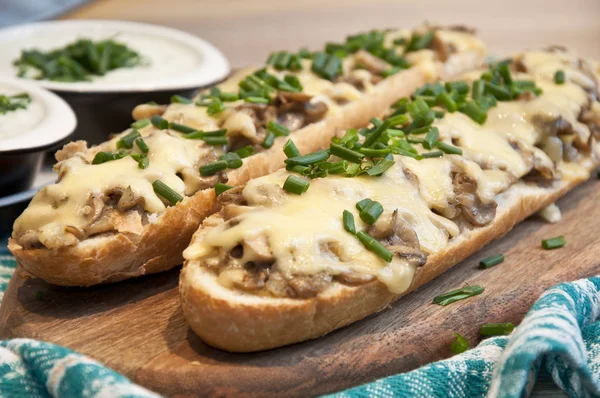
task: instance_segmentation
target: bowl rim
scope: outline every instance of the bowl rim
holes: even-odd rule
[[[35,152],[45,150],[58,144],[66,140],[73,132],[77,125],[77,120],[74,112],[68,104],[61,98],[57,95],[43,88],[32,82],[25,81],[22,79],[8,79],[0,77],[0,86],[12,86],[19,90],[27,93],[34,99],[42,102],[45,109],[45,117],[36,125],[28,131],[24,133],[8,137],[4,139],[0,139],[0,155],[12,155],[22,153]]]
[[[66,20],[35,22],[0,29],[0,43],[15,37],[21,37],[45,30],[52,31],[69,28],[84,31],[94,26],[98,26],[116,30],[126,30],[139,33],[165,37],[179,42],[195,50],[202,55],[203,60],[201,66],[192,72],[179,76],[175,75],[165,79],[153,82],[112,83],[84,82],[69,83],[44,80],[37,80],[13,77],[20,80],[32,81],[49,90],[62,93],[128,93],[193,89],[207,86],[222,80],[229,75],[231,68],[229,62],[222,52],[210,43],[192,34],[173,28],[148,23],[114,20],[91,19],[87,20]]]

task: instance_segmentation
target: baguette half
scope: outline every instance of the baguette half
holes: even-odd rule
[[[461,226],[460,233],[451,235],[442,249],[429,253],[425,264],[417,268],[408,285],[397,289],[387,280],[380,278],[354,286],[334,279],[322,290],[308,298],[275,296],[264,288],[253,291],[229,283],[221,276],[228,271],[227,261],[235,265],[233,250],[229,261],[223,253],[249,234],[257,234],[261,226],[245,215],[260,211],[269,227],[278,228],[267,219],[269,212],[289,214],[293,206],[280,211],[281,203],[264,205],[270,210],[262,210],[250,203],[250,209],[233,218],[226,216],[227,204],[223,205],[222,213],[206,219],[184,254],[186,259],[180,278],[180,292],[183,311],[187,321],[196,334],[212,346],[232,352],[250,352],[268,349],[316,338],[382,310],[401,297],[422,286],[472,254],[491,241],[507,233],[520,221],[553,203],[567,192],[588,179],[593,168],[598,165],[598,147],[594,134],[598,135],[598,73],[597,68],[587,81],[572,68],[580,61],[564,54],[540,52],[515,57],[515,68],[528,70],[536,81],[550,81],[557,68],[567,67],[567,74],[578,88],[572,86],[573,92],[579,92],[579,105],[570,102],[569,95],[553,94],[551,83],[545,85],[551,97],[546,104],[543,93],[539,103],[545,111],[557,104],[564,113],[556,115],[559,121],[570,120],[570,111],[579,120],[585,119],[589,145],[579,158],[565,166],[553,165],[563,171],[562,177],[555,175],[541,183],[521,180],[525,176],[532,177],[530,169],[499,191],[488,204],[495,208],[495,216],[492,221],[479,226],[469,225],[455,215],[453,219]],[[278,252],[283,243],[274,244],[270,241],[293,231],[279,228],[275,233],[266,232],[267,240],[273,253]],[[304,266],[306,272],[338,272],[335,268],[311,263]],[[510,119],[521,114],[519,109],[511,111],[509,103],[495,117]],[[468,150],[473,147],[464,141],[463,153],[490,169],[485,160]],[[252,183],[256,185],[282,182],[285,177],[273,175]],[[285,277],[303,275],[302,261],[298,261]],[[449,140],[448,131],[452,126],[441,121],[438,125],[441,137]],[[412,171],[403,175],[415,174],[408,161],[396,157],[396,163],[405,163],[399,168]],[[284,243],[295,245],[307,236],[299,234],[296,241],[291,238],[281,238]],[[316,237],[327,233],[322,222],[313,232]],[[583,116],[585,109],[596,114],[595,121]],[[425,197],[426,184],[420,181],[419,195]],[[517,123],[514,131],[505,131],[508,137],[519,132]],[[347,192],[356,191],[356,186],[348,182]],[[302,211],[301,200],[294,199],[295,207]],[[589,95],[589,103],[583,106],[585,93]],[[341,226],[341,214],[344,208],[339,208],[338,222]],[[332,185],[340,192],[342,182]],[[320,181],[313,180],[308,192]],[[320,206],[312,196],[312,207]],[[460,122],[459,126],[466,129],[469,124]],[[499,141],[490,141],[488,145],[493,147]],[[399,195],[390,188],[389,195]],[[251,190],[243,195],[249,200]],[[479,133],[496,133],[490,129]],[[454,119],[460,121],[465,119],[461,116]],[[338,195],[331,189],[330,196]],[[275,256],[275,267],[280,259]],[[586,66],[595,65],[591,60]],[[410,224],[411,217],[404,220]],[[360,264],[354,268],[360,270]]]
[[[8,246],[26,274],[44,279],[50,283],[67,286],[86,286],[117,281],[146,274],[164,271],[182,263],[182,252],[203,219],[216,211],[215,193],[213,188],[201,190],[155,216],[137,233],[104,233],[88,237],[75,243],[55,248],[41,247],[24,247],[16,227]],[[422,53],[421,59],[415,58],[414,66],[384,79],[369,92],[330,113],[322,120],[292,132],[290,136],[302,152],[310,152],[326,145],[339,129],[364,126],[371,118],[382,115],[399,94],[408,94],[426,82],[476,68],[481,64],[486,51],[478,43],[476,48],[460,49],[446,58],[444,62],[439,61],[429,52]],[[277,138],[271,148],[244,159],[242,167],[227,172],[228,185],[240,185],[252,178],[267,174],[282,166],[284,157],[281,150],[286,138]],[[220,87],[236,87],[240,79],[239,75],[223,83]]]

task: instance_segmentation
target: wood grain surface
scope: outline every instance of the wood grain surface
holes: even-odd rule
[[[455,331],[461,333],[474,345],[478,342],[477,330],[485,322],[519,322],[529,307],[544,289],[558,282],[600,274],[600,207],[600,183],[594,178],[559,201],[564,217],[560,223],[551,225],[533,216],[505,236],[424,287],[398,301],[387,310],[319,339],[261,353],[247,354],[231,354],[208,347],[187,327],[180,309],[177,288],[178,270],[112,285],[85,289],[61,288],[35,280],[12,279],[0,309],[1,338],[29,337],[58,343],[93,357],[150,389],[171,396],[237,395],[250,397],[281,396],[309,396],[338,390],[417,367],[451,355],[449,348]],[[482,284],[486,289],[484,294],[444,307],[431,304],[432,297],[466,284]],[[569,243],[563,248],[547,252],[540,248],[541,239],[563,234]],[[505,253],[506,262],[488,270],[479,270],[478,260],[497,253]]]

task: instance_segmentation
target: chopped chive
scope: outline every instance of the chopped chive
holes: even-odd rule
[[[98,152],[94,157],[93,161],[92,159],[92,164],[95,165],[104,163],[110,161],[115,160],[114,154],[110,152]]]
[[[390,117],[386,120],[388,124],[388,126],[393,127],[395,127],[399,125],[403,125],[407,123],[409,118],[405,115],[401,114],[402,115],[397,115]]]
[[[407,111],[407,106],[409,101],[408,98],[404,97],[405,98],[401,98],[391,105],[391,107],[397,110],[397,112],[403,113]]]
[[[185,139],[203,139],[204,137],[204,132],[202,131],[194,131],[184,136]]]
[[[565,83],[565,72],[562,70],[557,70],[554,75],[554,81],[557,85],[561,85]]]
[[[149,163],[149,158],[145,155],[141,156],[140,156],[138,160],[138,166],[140,169],[144,169],[148,167]],[[132,157],[135,155],[131,155]]]
[[[142,119],[135,122],[131,124],[131,128],[136,129],[141,129],[149,125],[150,124],[150,120],[146,118],[147,119]]]
[[[223,136],[215,136],[217,137],[210,136],[206,136],[206,135],[201,139],[207,144],[213,146],[228,145],[229,143],[228,138]]]
[[[271,131],[267,131],[267,132],[263,141],[261,144],[262,147],[267,149],[272,147],[274,143],[276,136]]]
[[[389,148],[376,149],[368,148],[360,148],[359,150],[361,154],[363,154],[368,157],[374,158],[375,157],[383,157],[391,153],[393,149]]]
[[[229,185],[218,182],[214,185],[215,192],[217,196],[226,191],[235,187]]]
[[[376,117],[374,117],[369,121],[376,127],[382,126],[383,122],[380,118]]]
[[[287,139],[289,140],[284,144],[283,149],[284,152],[287,157],[287,158],[291,158],[298,157],[301,155],[299,150],[297,148],[294,143],[291,139]]]
[[[467,82],[463,81],[456,81],[454,82],[447,82],[445,85],[446,90],[449,92],[456,91],[459,95],[464,95],[468,94],[469,90],[469,86]]]
[[[366,198],[356,203],[356,205],[355,205],[358,210],[361,211],[368,205],[373,202],[370,198]]]
[[[154,115],[151,117],[151,121],[152,125],[161,130],[170,128],[169,127],[169,121],[163,118],[159,115]]]
[[[254,150],[253,146],[249,145],[246,146],[241,148],[234,151],[236,153],[241,157],[239,158],[245,158],[250,156],[254,154]]]
[[[330,154],[329,150],[322,150],[313,153],[302,156],[298,156],[286,159],[285,162],[287,164],[307,166],[327,160],[329,158]]]
[[[513,83],[513,81],[509,65],[510,64],[502,62],[498,67],[498,72],[502,77],[506,85],[509,86]]]
[[[252,96],[251,96],[244,98],[244,100],[249,103],[260,104],[268,104],[270,103],[270,99],[262,97]]]
[[[440,141],[441,142],[437,142],[436,147],[442,151],[447,154],[452,154],[461,155],[463,154],[462,149],[457,147]]]
[[[286,168],[286,170],[296,172],[303,175],[309,174],[311,172],[312,168],[308,166],[294,165],[287,165]]]
[[[298,177],[294,175],[289,175],[283,185],[283,189],[287,191],[295,194],[300,195],[306,192],[310,186],[310,182],[302,178]]]
[[[220,156],[219,160],[225,160],[227,163],[228,168],[232,169],[236,169],[242,166],[243,162],[239,156],[239,155],[234,152],[230,152]]]
[[[217,130],[202,132],[204,137],[221,137],[226,135],[227,130],[225,129],[221,129]]]
[[[171,98],[171,103],[175,103],[190,104],[193,102],[192,100],[186,97],[179,95],[173,95]]]
[[[434,31],[429,31],[423,35],[415,34],[411,37],[411,40],[407,46],[404,52],[418,51],[427,48],[432,41],[434,37],[435,33]]]
[[[372,200],[365,205],[364,205],[362,209],[359,211],[359,215],[362,220],[366,223],[370,225],[374,224],[376,220],[380,217],[383,212],[383,206],[378,202]],[[358,208],[358,203],[357,206]]]
[[[172,122],[170,123],[169,124],[169,128],[176,131],[186,134],[190,134],[195,132],[198,130],[197,129],[184,125],[177,123]]]
[[[457,104],[447,92],[442,92],[437,96],[436,100],[450,112],[454,112],[458,109],[458,105]]]
[[[236,101],[239,99],[239,95],[236,93],[231,93],[221,92],[219,95],[219,97],[222,101],[227,102],[231,102]]]
[[[469,101],[465,103],[460,107],[460,112],[464,113],[477,123],[480,124],[484,124],[487,119],[487,113],[477,102],[473,101]]]
[[[432,127],[427,134],[422,144],[425,148],[430,150],[433,149],[435,145],[439,138],[439,131],[436,127]]]
[[[357,237],[366,248],[374,253],[385,261],[389,263],[393,257],[393,253],[390,251],[383,245],[364,231],[360,231],[356,233]]]
[[[486,269],[494,266],[503,262],[504,260],[504,255],[502,254],[498,254],[491,256],[480,261],[479,266],[480,264],[480,268]]]
[[[291,74],[287,74],[286,76],[285,74],[284,81],[286,82],[291,86],[298,90],[298,91],[302,91],[304,89],[303,88],[300,81],[297,76]]]
[[[175,205],[178,202],[182,201],[183,197],[160,180],[155,180],[152,184],[154,191],[168,201],[171,205]]]
[[[388,136],[391,137],[404,137],[405,135],[404,131],[403,130],[395,129],[388,129],[387,132]]]
[[[369,147],[373,145],[381,136],[385,130],[389,127],[388,121],[387,120],[384,122],[368,135],[362,145],[364,147]]]
[[[445,152],[439,151],[432,151],[430,152],[422,153],[421,156],[423,158],[433,158],[442,157],[444,153]]]
[[[331,163],[330,163],[329,167],[327,170],[329,174],[339,174],[347,171],[348,167],[348,163],[346,160],[343,160]]]
[[[127,134],[117,141],[116,146],[117,148],[122,149],[124,148],[129,149],[133,148],[134,141],[142,136],[140,134],[137,130],[133,130]]]
[[[481,96],[483,96],[485,85],[485,81],[480,79],[474,81],[472,87],[472,97],[474,100],[478,100]]]
[[[466,351],[470,348],[468,341],[462,336],[458,333],[454,333],[455,335],[455,340],[452,342],[451,347],[451,351],[455,354],[460,354]]]
[[[303,58],[307,59],[312,57],[311,52],[306,48],[302,48],[298,51],[298,55],[302,58]]]
[[[374,166],[370,168],[366,171],[368,175],[373,176],[378,176],[382,174],[394,165],[395,162],[392,157],[392,159],[385,158],[377,162]]]
[[[207,114],[211,116],[217,115],[225,110],[225,107],[221,100],[217,98],[207,107]]]
[[[356,231],[354,217],[352,213],[344,209],[343,214],[343,223],[344,229],[348,232],[352,234],[356,234]]]
[[[149,149],[148,145],[147,145],[143,139],[143,138],[139,137],[141,138],[137,138],[134,142],[143,153],[148,153]]]
[[[466,286],[443,294],[435,297],[433,300],[433,304],[445,306],[455,302],[461,300],[481,294],[484,290],[483,286],[475,285],[470,286]]]
[[[566,245],[566,240],[563,235],[556,237],[548,239],[542,240],[542,247],[546,250],[550,250],[560,248]]]
[[[485,82],[484,87],[484,93],[490,94],[494,96],[497,100],[504,101],[511,100],[512,96],[511,92],[507,89],[503,87],[490,82]]]
[[[479,332],[481,336],[494,336],[509,335],[515,328],[514,324],[510,323],[488,323],[490,324],[485,324],[481,326]]]
[[[330,151],[331,155],[333,155],[345,160],[355,163],[360,163],[365,156],[364,154],[355,151],[338,144],[332,143],[330,145]]]
[[[290,131],[288,128],[276,122],[269,122],[266,129],[276,135],[277,137],[281,136],[285,136],[289,135]]]
[[[220,171],[224,170],[228,168],[228,162],[224,160],[220,160],[201,166],[199,169],[201,175],[204,176],[210,176],[215,174]]]

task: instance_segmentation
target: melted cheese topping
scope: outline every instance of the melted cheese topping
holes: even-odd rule
[[[65,226],[84,228],[90,221],[90,197],[96,194],[100,195],[116,188],[130,188],[137,197],[142,197],[144,210],[150,213],[162,213],[166,208],[163,202],[153,190],[152,183],[158,179],[183,196],[197,191],[198,180],[186,176],[198,175],[198,162],[206,152],[197,141],[183,140],[164,131],[160,131],[144,129],[145,141],[149,148],[149,166],[145,169],[140,169],[137,162],[129,156],[116,160],[94,165],[80,153],[61,162],[57,166],[59,174],[63,176],[59,182],[44,187],[32,200],[29,206],[15,222],[14,229],[16,235],[32,230],[37,231],[42,243],[54,234],[61,233]],[[94,151],[105,150],[116,150],[117,137]],[[177,174],[184,176],[183,181]]]
[[[553,74],[539,73],[535,70],[531,75],[518,75],[519,79],[533,79],[544,91],[538,98],[510,102],[499,102],[497,106],[489,110],[487,122],[481,126],[462,113],[448,113],[433,124],[440,130],[440,139],[463,148],[463,156],[447,155],[441,158],[417,160],[407,157],[395,156],[395,165],[380,177],[361,177],[349,178],[334,176],[312,180],[308,191],[302,195],[286,194],[283,200],[265,205],[262,196],[265,186],[274,184],[280,187],[290,173],[284,170],[249,182],[242,194],[252,208],[236,217],[234,223],[223,223],[215,227],[205,226],[203,238],[190,246],[183,254],[187,260],[214,259],[220,248],[231,250],[246,238],[264,235],[276,260],[275,267],[286,276],[316,274],[322,272],[334,275],[349,271],[374,275],[394,293],[401,293],[410,286],[415,269],[396,255],[389,264],[363,247],[356,237],[343,230],[342,211],[348,210],[354,213],[357,231],[367,227],[358,216],[354,204],[367,197],[382,203],[385,217],[397,209],[399,218],[407,223],[417,234],[422,252],[431,254],[443,251],[452,239],[462,233],[454,222],[437,214],[442,214],[455,202],[456,194],[451,175],[458,170],[466,174],[476,182],[478,196],[483,203],[493,203],[498,195],[531,171],[533,166],[524,151],[529,151],[544,159],[549,159],[537,146],[544,138],[539,119],[553,121],[560,117],[589,137],[589,128],[577,120],[581,109],[589,102],[585,88],[575,82],[557,85],[552,82]],[[564,179],[587,177],[590,173],[579,164],[561,161],[555,166],[561,170]],[[323,248],[326,243],[334,243],[342,252],[335,255]]]

